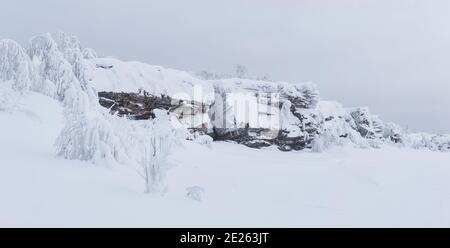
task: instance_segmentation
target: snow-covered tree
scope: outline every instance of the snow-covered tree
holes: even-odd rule
[[[289,99],[294,107],[299,108],[303,108],[314,109],[317,104],[320,100],[319,93],[315,84],[311,83],[306,83],[304,84],[282,84],[278,85],[278,90],[283,97]]]
[[[272,81],[272,80],[269,74],[267,73],[264,74],[256,77],[256,80],[260,81],[264,81],[267,82]]]
[[[28,54],[32,60],[37,69],[42,81],[42,90],[47,89],[53,89],[53,92],[41,92],[53,97],[60,101],[63,101],[70,86],[75,84],[75,78],[70,63],[68,63],[60,52],[56,43],[52,38],[50,34],[46,34],[33,37],[30,42],[28,49]],[[53,84],[52,87],[48,86],[49,83]]]
[[[94,89],[89,85],[85,75],[87,70],[83,56],[81,46],[76,37],[60,33],[58,45],[49,34],[35,37],[30,41],[29,53],[39,67],[42,77],[56,85],[56,98],[64,103],[64,112],[66,123],[56,142],[57,154],[68,159],[75,159],[108,165],[126,162],[131,163],[128,148],[132,147],[130,139],[133,130],[133,126],[120,118],[109,114],[108,110],[99,106],[98,97]]]
[[[50,34],[46,34],[33,37],[29,43],[28,54],[37,70],[40,77],[40,85],[37,90],[58,100],[64,102],[65,105],[70,105],[78,103],[79,89],[86,92],[88,97],[94,100],[96,96],[94,91],[91,87],[87,87],[87,81],[85,77],[86,69],[84,63],[83,58],[79,44],[73,36],[66,42],[62,42],[61,51],[56,43]]]
[[[204,70],[201,71],[196,73],[195,72],[195,77],[196,76],[201,79],[206,80],[213,80],[222,78],[218,75],[218,74]]]
[[[177,138],[176,130],[172,126],[170,122],[170,118],[166,111],[158,110],[154,110],[155,118],[151,120],[147,124],[146,128],[148,131],[144,153],[144,156],[141,164],[142,166],[142,171],[141,176],[143,177],[145,184],[145,193],[161,193],[164,189],[164,185],[163,181],[168,165],[169,165],[167,159],[174,145],[176,144]]]
[[[89,92],[93,88],[88,87],[88,78],[87,71],[88,73],[87,67],[84,56],[84,51],[77,37],[60,32],[58,42],[58,48],[61,53],[65,59],[71,64],[73,73],[78,80],[82,89],[92,96],[96,92]],[[91,53],[96,53],[92,49],[88,51]]]
[[[33,79],[33,69],[30,58],[27,55],[25,51],[19,44],[12,40],[4,39],[0,41],[0,81],[6,82],[11,80],[12,84],[12,88],[18,92],[23,93],[27,91],[32,87]]]
[[[66,115],[66,124],[57,139],[56,146],[58,155],[68,159],[75,159],[85,161],[90,161],[95,163],[109,166],[115,163],[127,161],[128,154],[126,149],[127,145],[121,137],[119,132],[127,132],[126,126],[120,124],[119,117],[111,116],[107,113],[96,112],[92,111],[86,112],[77,111]]]
[[[146,192],[156,192],[162,190],[162,181],[167,165],[166,159],[174,142],[174,130],[169,121],[170,117],[155,110],[156,118],[145,123],[139,122],[133,122],[117,116],[110,115],[107,110],[100,107],[98,103],[98,98],[94,89],[89,86],[86,75],[87,69],[81,46],[75,37],[60,34],[57,46],[50,35],[36,37],[32,40],[29,50],[30,56],[34,57],[39,63],[43,77],[57,84],[57,98],[64,102],[66,123],[56,142],[57,154],[68,159],[75,159],[93,162],[97,164],[125,164],[137,168],[145,180]]]
[[[240,64],[238,64],[237,66],[236,64],[235,74],[237,78],[246,78],[247,76],[247,70],[245,66]]]
[[[76,36],[69,35],[63,32],[59,32],[57,36],[56,42],[58,46],[59,51],[63,54],[64,58],[72,65],[74,65],[79,58],[80,54],[82,57],[82,50],[83,50],[80,42]]]
[[[82,52],[84,60],[85,59],[93,59],[98,58],[97,52],[94,49],[90,48],[84,48]]]

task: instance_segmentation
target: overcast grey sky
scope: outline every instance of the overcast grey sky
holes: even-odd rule
[[[270,74],[273,79],[294,82],[312,81],[318,84],[323,99],[340,101],[346,106],[367,106],[384,120],[396,122],[413,130],[446,133],[450,133],[450,0],[230,0],[166,0],[162,1],[140,0],[0,0],[0,38],[12,38],[25,45],[32,35],[60,30],[77,35],[85,46],[93,48],[103,55],[111,55],[126,60],[136,60],[178,69],[197,71],[204,69],[219,72],[231,72],[236,64],[244,64],[252,74]]]

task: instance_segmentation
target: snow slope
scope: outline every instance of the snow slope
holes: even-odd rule
[[[16,110],[0,112],[0,227],[216,227],[220,226],[239,227],[407,227],[450,227],[450,153],[445,153],[384,146],[380,149],[358,149],[347,147],[334,148],[324,153],[296,152],[285,153],[272,148],[258,150],[230,143],[216,142],[209,147],[187,141],[183,148],[177,149],[170,159],[175,166],[167,174],[168,192],[163,196],[142,194],[144,187],[142,181],[132,169],[125,167],[104,168],[85,162],[66,160],[55,156],[53,143],[63,125],[62,104],[38,93],[30,93],[20,99]],[[202,202],[192,201],[186,197],[186,188],[195,185],[202,186],[205,190]]]
[[[214,90],[211,84],[205,81],[194,77],[187,72],[165,68],[161,66],[156,66],[134,61],[126,62],[111,58],[97,58],[95,59],[87,60],[88,68],[87,68],[90,79],[90,84],[99,91],[128,92],[138,92],[138,90],[144,90],[155,95],[167,95],[179,99],[192,99],[194,96],[200,98],[195,100],[208,102],[214,96]]]

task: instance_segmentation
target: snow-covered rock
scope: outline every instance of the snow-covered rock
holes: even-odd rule
[[[310,149],[321,151],[336,145],[354,144],[359,147],[379,147],[385,143],[407,145],[405,131],[399,126],[393,123],[385,123],[375,115],[371,114],[368,108],[346,108],[338,103],[321,100],[315,85],[311,83],[297,84],[282,82],[267,82],[255,80],[235,78],[205,80],[194,78],[190,74],[134,62],[124,62],[113,59],[95,59],[90,61],[94,76],[92,83],[100,92],[100,102],[104,107],[111,108],[110,112],[138,120],[151,118],[153,109],[161,108],[170,111],[177,121],[177,125],[187,128],[194,132],[200,131],[216,140],[228,140],[256,148],[274,145],[284,151]]]

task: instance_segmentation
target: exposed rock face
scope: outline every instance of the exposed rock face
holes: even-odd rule
[[[154,109],[162,109],[168,111],[180,119],[200,113],[206,113],[207,110],[205,104],[193,101],[190,101],[175,99],[165,95],[157,96],[152,95],[145,91],[141,91],[137,93],[126,93],[122,92],[118,93],[114,92],[98,92],[100,106],[110,109],[111,113],[127,117],[134,120],[144,120],[156,117],[153,112]]]
[[[163,109],[168,110],[175,105],[172,105],[172,100],[168,97],[164,96],[158,97],[146,94],[143,95],[138,93],[126,93],[104,92],[98,92],[99,99],[99,103],[104,107],[110,109],[111,113],[117,114],[120,116],[126,116],[131,119],[138,120],[143,120],[147,119],[154,118],[153,109]]]
[[[232,104],[235,99],[228,96],[221,90],[216,91],[215,101],[210,104],[192,101],[174,99],[166,95],[156,96],[144,91],[136,93],[114,92],[99,92],[99,101],[102,106],[109,109],[111,113],[127,117],[134,120],[143,120],[154,118],[153,109],[160,109],[167,110],[189,129],[193,132],[210,135],[214,140],[224,140],[233,141],[251,147],[258,148],[267,146],[276,145],[283,151],[296,150],[301,150],[305,148],[311,148],[311,144],[317,132],[318,125],[314,123],[314,115],[307,113],[301,113],[301,109],[313,108],[317,101],[315,92],[309,91],[302,95],[298,91],[296,95],[284,92],[275,100],[271,100],[265,92],[259,92],[255,89],[251,89],[248,96],[255,97],[255,110],[254,122],[248,119],[239,119],[236,113],[240,111],[237,106]],[[292,120],[286,121],[280,114],[289,115]],[[272,122],[264,123],[268,120]]]
[[[216,87],[216,95],[213,102],[209,104],[194,101],[180,100],[164,95],[156,96],[142,90],[136,93],[114,92],[99,92],[100,104],[104,107],[110,109],[111,113],[127,117],[134,120],[144,120],[154,118],[153,109],[163,109],[169,112],[183,125],[193,133],[210,136],[215,140],[231,141],[255,148],[275,145],[282,151],[309,149],[322,150],[335,144],[354,143],[364,147],[378,147],[382,142],[403,143],[402,129],[393,123],[383,123],[378,117],[373,115],[365,108],[345,109],[339,103],[319,101],[317,92],[308,87],[287,90],[283,87],[275,88],[253,86],[244,88],[247,95],[239,95],[239,97],[255,97],[253,114],[256,122],[248,119],[239,119],[240,105],[231,104],[236,100],[234,95],[227,95],[232,90],[221,87]],[[267,94],[273,89],[277,94],[277,98],[269,98]],[[275,120],[275,123],[264,123],[268,120]]]

